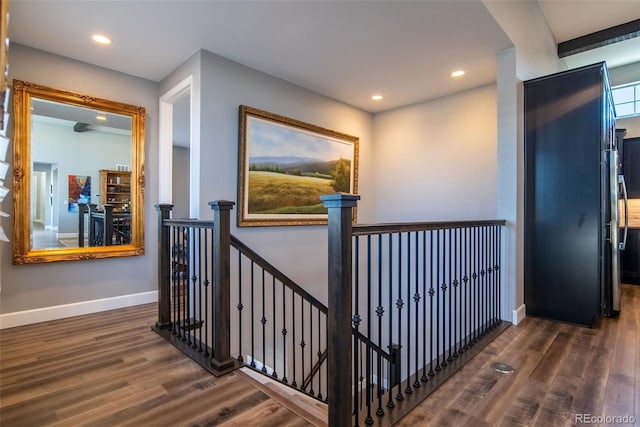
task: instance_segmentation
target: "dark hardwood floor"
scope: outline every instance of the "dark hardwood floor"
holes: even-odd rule
[[[521,323],[506,330],[447,382],[396,425],[407,427],[419,425],[488,427],[493,426],[534,426],[547,427],[581,425],[589,416],[634,417],[636,426],[640,426],[640,286],[623,285],[622,314],[617,318],[605,318],[593,329],[528,317]],[[515,372],[507,374],[496,373],[490,366],[494,361],[511,364]],[[595,425],[635,425],[618,422],[600,424],[597,418]],[[611,421],[626,421],[612,417]]]
[[[195,426],[216,425],[273,426],[322,425],[322,408],[285,390],[279,393],[274,387],[240,372],[219,378],[213,377],[150,330],[156,315],[156,304],[140,306],[9,329],[0,331],[0,426],[116,426]],[[625,285],[621,317],[603,319],[598,328],[590,329],[527,317],[519,326],[509,328],[440,388],[397,424],[401,426],[551,426],[580,425],[575,415],[635,416],[636,427],[640,425],[640,287]],[[495,361],[510,363],[515,369],[515,373],[499,374],[489,367]]]
[[[4,330],[0,333],[0,426],[113,426],[117,425],[144,426],[199,426],[222,425],[301,426],[310,424],[255,387],[238,372],[216,379],[149,329],[157,315],[156,303]]]

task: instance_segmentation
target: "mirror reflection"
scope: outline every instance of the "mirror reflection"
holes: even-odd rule
[[[89,108],[63,104],[33,97],[30,104],[31,119],[31,195],[31,245],[32,249],[130,244],[131,222],[131,145],[132,129],[130,117]],[[112,227],[104,226],[107,219]]]
[[[14,153],[13,175],[14,221],[13,264],[21,264],[140,255],[144,254],[144,136],[145,108],[52,88],[14,79],[13,83],[14,111]]]

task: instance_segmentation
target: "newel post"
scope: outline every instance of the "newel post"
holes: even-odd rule
[[[169,204],[157,204],[156,207],[158,214],[158,320],[155,326],[160,329],[167,328],[170,324],[171,320],[170,291],[170,272],[171,268],[170,261],[170,238],[169,227],[163,225],[163,221],[169,218],[173,205]]]
[[[230,201],[221,200],[208,203],[214,211],[213,250],[212,248],[213,260],[212,272],[213,276],[212,299],[214,333],[213,340],[211,365],[213,369],[221,373],[234,368],[234,361],[231,356],[230,349],[230,212],[235,203]]]
[[[328,356],[327,360],[328,372],[328,425],[332,427],[344,427],[352,425],[352,388],[351,384],[352,372],[352,247],[352,211],[361,196],[340,193],[320,197],[328,211],[328,309],[327,322]]]

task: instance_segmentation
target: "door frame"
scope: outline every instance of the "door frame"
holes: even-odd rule
[[[173,139],[173,105],[186,95],[190,101],[190,122],[189,143],[190,141],[189,214],[190,218],[198,219],[200,204],[200,164],[199,111],[194,100],[194,75],[190,75],[160,97],[159,104],[159,203],[172,203]]]

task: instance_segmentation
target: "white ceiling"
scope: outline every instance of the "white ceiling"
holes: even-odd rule
[[[495,54],[513,45],[480,0],[401,1],[387,0],[353,1],[239,1],[139,0],[135,1],[89,0],[10,0],[10,18],[9,33],[11,41],[159,82],[196,51],[203,49],[371,112],[377,112],[430,99],[492,82],[496,79]],[[640,18],[640,0],[541,0],[539,3],[556,42],[562,41]],[[624,49],[626,57],[622,59],[608,58],[607,48],[598,49],[597,60],[614,60],[619,65],[640,60],[640,48]],[[110,36],[114,43],[108,47],[95,46],[90,40],[90,35],[97,32]],[[450,79],[449,72],[462,67],[468,72],[462,79]],[[369,99],[373,93],[382,93],[386,98],[377,104]]]

